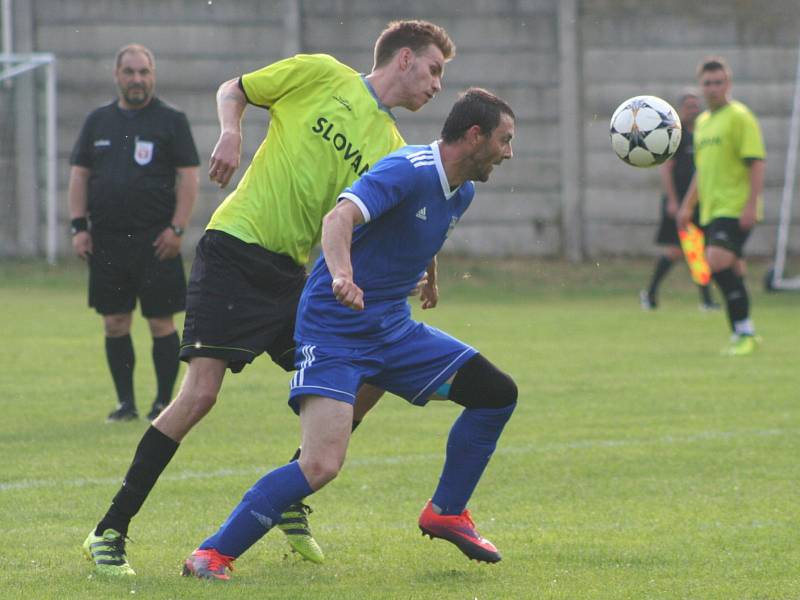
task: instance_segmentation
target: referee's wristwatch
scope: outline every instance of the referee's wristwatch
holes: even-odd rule
[[[174,224],[170,224],[169,227],[175,234],[176,236],[181,237],[184,233],[184,228]]]
[[[78,217],[71,220],[70,227],[70,235],[74,236],[79,233],[84,231],[88,231],[88,219],[85,217]]]

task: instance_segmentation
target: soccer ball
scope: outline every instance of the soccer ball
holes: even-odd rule
[[[628,164],[637,167],[651,167],[667,161],[676,151],[681,139],[681,123],[676,111],[671,105],[659,97],[643,95],[630,98],[621,103],[611,116],[610,129],[611,146],[618,157]]]

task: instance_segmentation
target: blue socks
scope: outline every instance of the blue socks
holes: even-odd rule
[[[496,447],[497,441],[516,406],[516,402],[500,409],[465,409],[454,423],[449,435],[445,465],[432,501],[446,515],[462,514]],[[297,462],[292,462],[267,474],[245,493],[241,501],[217,532],[202,543],[200,549],[214,549],[226,556],[239,557],[280,521],[282,512],[291,504],[313,493]]]
[[[499,438],[516,405],[516,403],[497,409],[465,409],[454,423],[448,439],[445,465],[436,491],[431,502],[441,509],[441,515],[457,515],[462,513],[495,449]]]
[[[217,532],[202,543],[200,549],[214,549],[226,556],[238,557],[254,544],[279,522],[282,512],[291,504],[313,493],[313,492],[297,462],[293,462],[272,471],[260,479],[251,489],[246,492],[241,501]]]

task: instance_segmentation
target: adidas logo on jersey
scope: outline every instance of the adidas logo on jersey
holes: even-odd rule
[[[426,207],[422,207],[416,214],[416,218],[417,218],[424,221],[427,220],[426,211]]]

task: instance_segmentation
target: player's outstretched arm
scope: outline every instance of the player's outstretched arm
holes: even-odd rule
[[[340,303],[355,310],[363,310],[364,306],[363,291],[354,283],[352,265],[350,252],[353,228],[358,225],[364,223],[364,218],[359,207],[350,200],[344,199],[324,217],[323,222],[321,243],[326,263],[332,277],[332,288],[335,296]]]
[[[223,188],[227,185],[240,164],[242,136],[241,131],[241,120],[247,105],[246,96],[239,86],[239,81],[237,77],[225,82],[219,88],[216,96],[218,117],[221,129],[220,136],[211,155],[209,166],[209,179]]]

